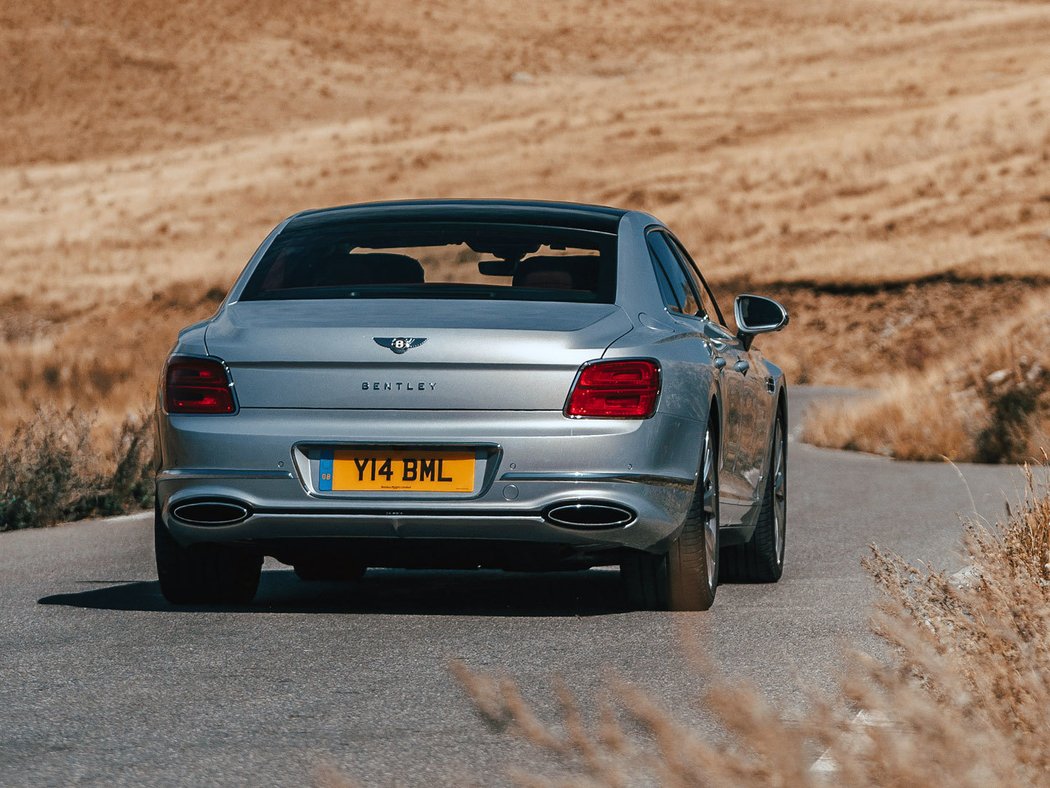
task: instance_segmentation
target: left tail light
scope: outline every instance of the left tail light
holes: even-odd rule
[[[229,414],[234,412],[235,406],[231,385],[226,369],[221,362],[211,359],[175,356],[168,361],[165,374],[164,402],[166,411],[173,414]]]
[[[660,386],[660,367],[655,361],[643,359],[639,360],[614,360],[593,362],[582,367],[565,408],[565,415],[572,417],[638,418],[648,418],[655,412]]]

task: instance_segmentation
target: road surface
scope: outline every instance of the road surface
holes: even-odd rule
[[[683,646],[700,644],[728,675],[752,682],[790,714],[801,707],[808,689],[831,689],[848,646],[874,647],[866,625],[874,592],[859,563],[870,543],[948,568],[960,568],[961,516],[998,517],[1024,486],[1017,469],[894,462],[882,458],[817,449],[794,441],[789,449],[789,541],[786,573],[779,585],[722,585],[710,613],[623,612],[614,571],[540,575],[499,573],[371,571],[359,586],[301,584],[290,571],[268,561],[255,605],[244,608],[175,609],[164,603],[155,581],[150,517],[143,515],[0,535],[0,785],[301,785],[328,764],[366,785],[490,784],[504,780],[508,767],[540,762],[533,748],[483,725],[446,667],[456,657],[475,669],[504,672],[518,679],[527,697],[554,718],[553,677],[560,674],[588,705],[608,692],[609,670],[637,684],[702,729],[712,724],[697,700],[704,682],[689,667]],[[790,404],[793,431],[803,407],[832,391],[797,389]]]

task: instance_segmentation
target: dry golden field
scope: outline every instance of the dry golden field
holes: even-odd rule
[[[1046,313],[1050,288],[1050,4],[979,0],[829,0],[801,3],[750,0],[570,1],[555,4],[483,0],[410,2],[96,2],[8,0],[0,10],[0,304],[0,429],[8,429],[41,401],[101,412],[102,424],[113,424],[146,403],[177,327],[208,314],[270,226],[301,208],[397,197],[504,196],[592,201],[651,210],[675,227],[727,301],[740,289],[768,290],[793,309],[792,327],[761,345],[799,382],[879,386],[917,396],[925,409],[891,414],[913,423],[945,411],[930,400],[954,394],[958,381],[1034,363],[1050,369],[1047,331],[1027,331],[1024,365],[1008,353],[1015,332]],[[825,442],[894,452],[882,419],[836,414],[811,435]],[[970,424],[971,437],[923,450],[969,457],[979,427]],[[1033,412],[1046,423],[1045,396]]]

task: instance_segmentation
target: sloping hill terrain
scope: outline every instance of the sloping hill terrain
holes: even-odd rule
[[[0,426],[9,426],[40,399],[102,410],[104,423],[145,404],[176,327],[209,312],[267,230],[283,216],[305,207],[387,198],[429,196],[510,196],[594,201],[652,210],[676,228],[729,302],[735,290],[767,288],[796,314],[790,330],[762,344],[799,381],[877,385],[889,371],[922,374],[953,361],[958,348],[999,330],[1022,296],[1050,287],[1050,9],[1042,3],[941,0],[786,4],[753,0],[572,2],[534,6],[502,0],[415,3],[97,2],[11,2],[0,8],[0,114],[0,362]]]

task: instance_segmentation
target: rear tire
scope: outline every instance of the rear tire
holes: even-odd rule
[[[638,552],[626,557],[621,564],[621,572],[630,605],[639,610],[701,611],[709,609],[713,603],[718,583],[719,561],[718,537],[719,519],[718,449],[713,428],[709,425],[705,437],[699,475],[691,504],[680,532],[665,554],[659,555]]]
[[[158,577],[162,594],[171,604],[247,604],[256,595],[261,573],[262,557],[227,545],[193,545],[189,547],[181,547],[171,535],[157,511],[155,515],[155,546]]]
[[[727,548],[723,553],[722,560],[725,579],[733,582],[756,583],[778,582],[783,572],[786,539],[787,449],[783,412],[778,409],[770,455],[770,469],[754,533],[747,543]]]

